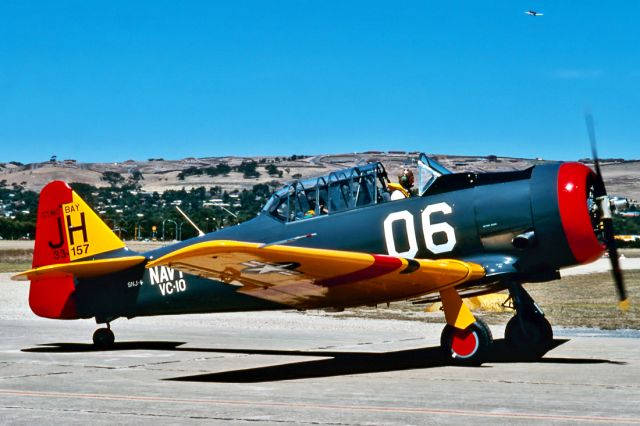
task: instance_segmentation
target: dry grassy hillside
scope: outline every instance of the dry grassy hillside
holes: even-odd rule
[[[640,161],[631,161],[627,162],[614,164],[607,164],[602,168],[604,177],[606,181],[607,187],[610,193],[629,197],[635,200],[640,200]]]
[[[126,178],[136,171],[142,173],[143,178],[140,182],[144,191],[156,191],[161,192],[172,189],[219,186],[228,191],[236,189],[249,188],[258,183],[272,183],[277,185],[300,178],[319,176],[338,169],[372,161],[382,161],[392,177],[396,175],[404,164],[415,164],[418,153],[392,152],[368,152],[311,156],[303,159],[288,160],[281,157],[257,157],[253,158],[229,157],[190,158],[178,160],[167,160],[127,161],[119,163],[78,163],[71,161],[35,163],[21,166],[8,163],[0,165],[0,181],[5,180],[7,185],[18,184],[30,190],[38,191],[49,181],[58,179],[70,182],[81,182],[100,187],[110,185],[102,177],[104,172],[110,171],[119,173]],[[524,169],[540,161],[536,160],[500,157],[495,161],[490,161],[485,157],[437,155],[438,160],[453,171],[498,171]],[[603,170],[609,190],[613,194],[623,195],[640,200],[640,161],[630,161],[625,163],[603,164]],[[260,177],[247,179],[239,172],[232,172],[224,176],[189,176],[182,180],[177,177],[180,172],[190,167],[212,167],[224,162],[233,167],[250,160],[258,161]],[[281,177],[269,175],[264,167],[272,162],[283,173]]]

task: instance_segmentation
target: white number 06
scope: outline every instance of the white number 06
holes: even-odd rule
[[[384,231],[387,250],[388,254],[393,256],[414,258],[418,251],[418,247],[415,229],[414,218],[409,211],[405,211],[396,212],[389,214],[384,221]],[[447,215],[453,211],[447,203],[442,202],[428,206],[421,212],[422,226],[425,243],[428,250],[435,254],[452,251],[456,243],[454,228],[446,222],[431,225],[431,213],[440,212]],[[409,245],[409,249],[403,252],[398,252],[396,248],[395,239],[393,233],[393,223],[400,220],[404,221]],[[443,243],[437,245],[434,240],[434,235],[438,233],[445,233],[447,242]]]

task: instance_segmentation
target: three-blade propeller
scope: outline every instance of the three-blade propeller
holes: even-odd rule
[[[602,224],[604,242],[607,249],[612,268],[612,273],[618,294],[619,300],[619,307],[623,310],[627,310],[629,305],[627,293],[625,288],[623,274],[620,266],[614,231],[611,207],[611,203],[607,193],[599,163],[597,152],[594,121],[591,114],[587,111],[585,118],[587,129],[591,146],[592,156],[597,177],[595,187],[597,198],[598,209],[600,214],[600,220]]]

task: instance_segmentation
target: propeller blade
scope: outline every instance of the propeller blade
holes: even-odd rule
[[[619,300],[619,306],[621,310],[626,311],[629,306],[628,297],[624,283],[623,273],[621,269],[614,234],[615,236],[612,219],[603,219],[605,242],[612,268],[612,274],[617,291]]]
[[[621,310],[625,311],[629,308],[629,303],[624,281],[623,273],[620,266],[615,238],[615,234],[611,212],[610,202],[608,198],[604,181],[598,159],[594,120],[591,112],[585,112],[585,119],[592,152],[592,156],[597,177],[596,188],[598,197],[603,197],[599,205],[604,236],[604,242],[607,249],[612,269],[612,274],[619,298],[619,306]]]
[[[607,195],[606,189],[604,183],[603,177],[601,171],[597,151],[597,145],[596,141],[594,120],[592,114],[589,112],[585,112],[585,120],[589,137],[592,155],[592,159],[594,163],[595,170],[598,177],[597,186],[598,196]]]

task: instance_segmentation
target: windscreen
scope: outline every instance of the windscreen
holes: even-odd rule
[[[440,164],[435,160],[428,157],[423,153],[421,153],[418,162],[418,186],[419,196],[423,195],[438,177],[447,174],[453,173]]]

